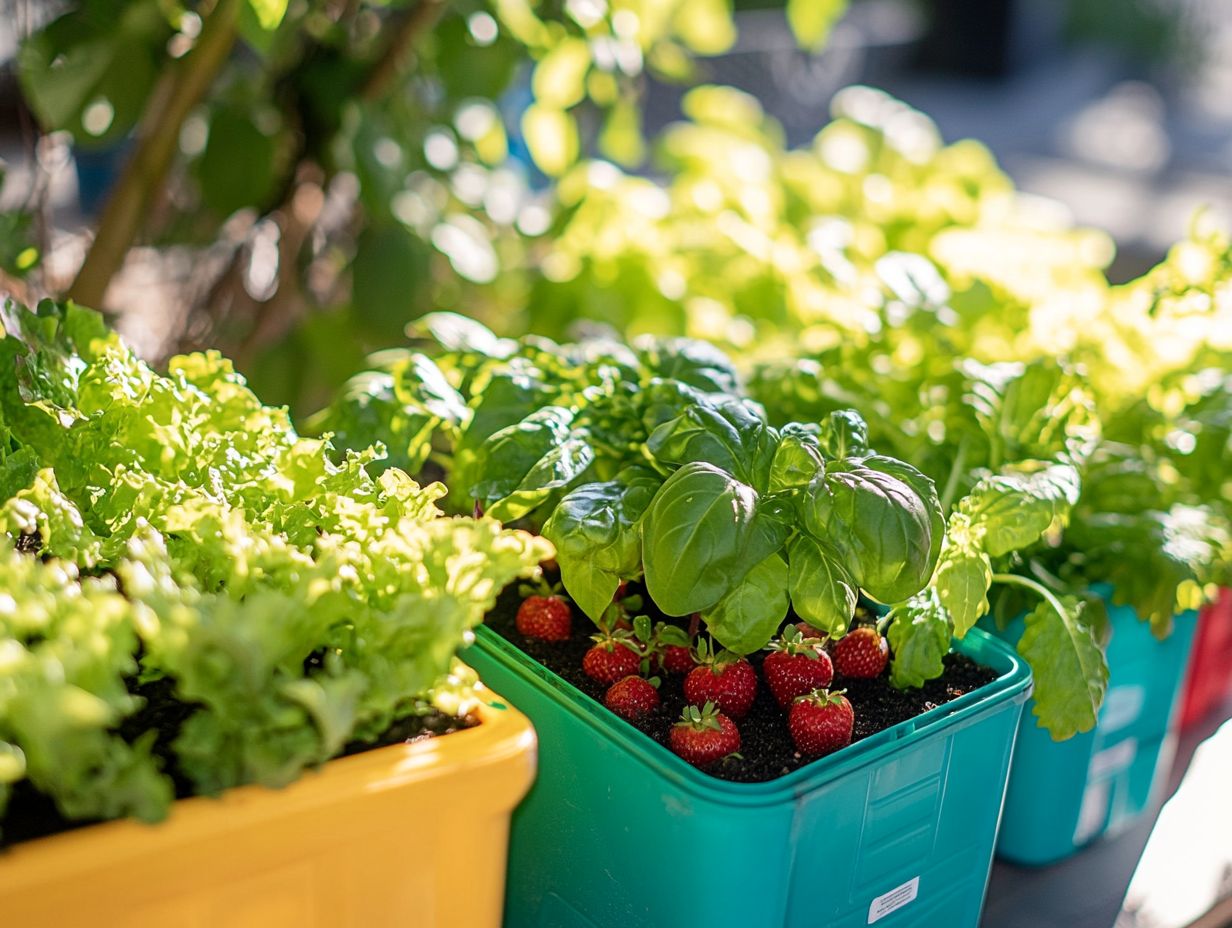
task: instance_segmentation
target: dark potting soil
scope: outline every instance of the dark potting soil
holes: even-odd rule
[[[836,676],[831,688],[843,688],[855,714],[853,743],[951,701],[996,679],[998,673],[956,653],[945,656],[945,673],[915,690],[897,690],[888,683],[888,670],[879,678],[868,680]],[[748,715],[735,721],[741,736],[740,756],[727,758],[706,771],[721,779],[737,782],[763,782],[783,776],[816,759],[798,754],[788,731],[786,717],[765,684],[760,671],[765,652],[748,656],[760,680],[756,700]],[[574,608],[573,636],[566,642],[552,643],[524,637],[516,630],[516,612],[521,600],[514,585],[504,591],[484,624],[601,704],[607,687],[589,678],[581,669],[583,656],[593,643],[589,637],[595,630],[591,622]],[[626,723],[613,714],[613,724],[632,724],[661,744],[668,747],[670,730],[687,704],[683,692],[684,675],[659,673],[661,704],[657,710],[636,722]],[[667,618],[650,610],[655,621]]]
[[[177,800],[194,794],[191,781],[181,772],[173,750],[173,744],[183,725],[196,709],[196,705],[178,700],[174,694],[174,681],[165,678],[143,683],[129,680],[129,690],[147,700],[142,708],[121,723],[117,733],[130,743],[147,731],[157,732],[152,753],[161,761],[162,769],[173,781]],[[99,819],[71,820],[61,814],[50,797],[42,793],[26,779],[14,784],[6,810],[0,822],[0,850],[22,842],[63,832],[98,823]],[[412,743],[474,727],[480,724],[479,715],[473,712],[461,717],[448,715],[428,705],[419,705],[409,714],[395,721],[381,737],[371,742],[349,742],[339,756],[348,756],[400,743]]]

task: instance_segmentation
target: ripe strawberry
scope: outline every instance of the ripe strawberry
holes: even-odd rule
[[[684,680],[684,693],[687,701],[695,706],[710,702],[715,703],[722,712],[734,718],[740,718],[747,714],[755,699],[757,687],[756,673],[747,660],[724,652],[708,657],[706,662],[690,671]]]
[[[679,722],[672,727],[669,740],[671,749],[689,763],[700,767],[709,765],[739,750],[741,743],[739,732],[734,723],[711,703],[706,703],[701,709],[696,706],[686,707]]]
[[[562,597],[555,595],[528,595],[519,607],[516,617],[516,628],[520,634],[545,641],[556,642],[568,640],[572,630],[572,612],[570,606]]]
[[[888,644],[873,626],[862,626],[853,629],[833,646],[833,662],[839,673],[845,676],[855,678],[873,678],[879,676],[885,668],[888,658]]]
[[[593,637],[598,642],[589,649],[583,657],[582,670],[593,679],[601,683],[610,685],[627,676],[638,674],[642,656],[628,639],[611,634],[602,634]]]
[[[628,720],[635,720],[650,713],[660,705],[660,697],[654,681],[649,681],[639,676],[629,675],[611,685],[605,694],[604,703],[611,711]]]
[[[790,710],[788,724],[791,736],[800,753],[807,756],[818,756],[830,753],[849,744],[853,733],[854,713],[851,705],[841,690],[832,692],[822,689],[797,698]]]
[[[780,638],[770,644],[771,653],[766,657],[763,666],[763,674],[767,684],[781,707],[787,708],[795,698],[817,689],[829,686],[833,678],[834,670],[830,657],[824,650],[822,639],[813,636],[805,637],[797,627],[789,627]]]
[[[660,657],[660,663],[663,670],[669,673],[690,673],[696,665],[691,649],[685,646],[666,645]]]

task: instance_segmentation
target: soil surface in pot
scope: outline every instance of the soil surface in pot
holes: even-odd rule
[[[919,689],[900,691],[889,685],[888,670],[876,679],[851,679],[837,674],[830,689],[844,689],[855,711],[853,743],[953,700],[996,679],[999,674],[959,654],[946,655],[944,674]],[[785,712],[780,708],[763,680],[761,664],[767,651],[748,656],[760,680],[756,700],[748,715],[735,721],[741,734],[740,756],[731,756],[706,770],[716,777],[737,782],[761,782],[781,777],[816,759],[799,754],[788,731]],[[590,636],[597,631],[590,620],[574,606],[573,635],[568,641],[556,643],[527,638],[516,631],[516,613],[521,600],[515,585],[506,589],[485,621],[486,626],[602,704],[607,687],[591,679],[581,670],[583,654],[593,645]],[[632,724],[667,748],[671,728],[687,704],[683,692],[683,675],[659,673],[661,703],[658,709],[636,722],[625,722],[613,714],[613,724]],[[656,621],[667,618],[652,609],[644,610]],[[793,614],[788,621],[799,621]]]
[[[166,678],[145,683],[130,682],[130,690],[146,699],[144,707],[121,723],[119,733],[130,743],[151,729],[158,733],[153,753],[161,759],[163,770],[173,779],[177,800],[194,795],[192,783],[179,769],[172,746],[184,723],[196,709],[195,705],[178,700],[174,694],[174,683]],[[28,779],[14,783],[6,811],[0,822],[0,849],[26,841],[98,823],[98,820],[70,820],[61,815],[52,800],[33,786]],[[425,705],[394,722],[382,736],[373,742],[349,742],[339,756],[348,756],[400,743],[412,743],[474,727],[480,724],[479,715],[473,712],[464,716],[452,716]],[[310,656],[305,663],[310,665],[315,659]],[[0,867],[4,859],[0,853]]]

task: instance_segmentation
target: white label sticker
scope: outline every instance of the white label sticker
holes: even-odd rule
[[[908,904],[917,898],[920,877],[916,877],[884,894],[873,899],[870,905],[867,924],[872,924]]]

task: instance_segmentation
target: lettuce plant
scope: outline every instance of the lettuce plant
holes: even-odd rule
[[[186,711],[168,754],[197,793],[249,782],[280,785],[335,755],[350,741],[370,741],[450,685],[455,653],[507,583],[532,574],[551,550],[546,542],[488,519],[444,518],[436,506],[445,488],[419,485],[397,468],[371,477],[372,455],[347,455],[335,464],[326,441],[297,436],[284,411],[263,406],[222,358],[212,354],[174,358],[165,377],[144,366],[90,311],[44,303],[35,314],[7,304],[0,362],[12,372],[0,386],[0,533],[0,566],[15,606],[0,618],[0,651],[14,659],[0,664],[0,781],[28,778],[69,816],[163,815],[172,794],[168,770],[150,757],[153,731],[118,734],[117,724],[141,725],[144,687],[162,686]],[[77,751],[57,733],[77,729],[87,746]],[[14,550],[38,551],[41,561]],[[116,773],[96,776],[109,763]]]

